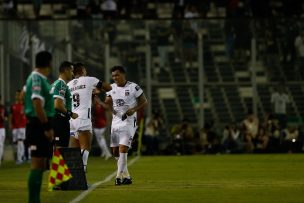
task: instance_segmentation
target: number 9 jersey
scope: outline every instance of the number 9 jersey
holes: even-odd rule
[[[83,119],[90,119],[91,117],[92,93],[95,87],[100,87],[102,86],[102,82],[98,79],[94,77],[84,76],[80,77],[72,80],[67,84],[71,93],[72,101],[72,112],[74,112],[78,114],[78,118]]]

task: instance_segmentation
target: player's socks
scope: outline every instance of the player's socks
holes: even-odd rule
[[[24,144],[22,140],[19,140],[17,143],[17,161],[22,162],[22,161],[24,154]]]
[[[3,144],[0,140],[0,165],[2,160],[3,156],[4,144],[4,142]]]
[[[118,161],[118,165],[117,176],[115,177],[119,178],[121,177],[125,169],[125,168],[127,161],[127,153],[120,153],[119,159]]]
[[[102,150],[102,152],[106,158],[107,159],[112,156],[111,155],[111,154],[107,146],[105,138],[102,136],[99,141],[99,144]]]
[[[125,167],[123,174],[123,177],[126,178],[130,179],[131,178],[128,170],[127,161]]]
[[[43,174],[43,170],[39,169],[31,169],[29,174],[28,181],[28,188],[29,194],[28,199],[28,203],[40,203],[40,193],[42,180]]]
[[[88,159],[89,153],[89,151],[84,149],[81,150],[81,151],[84,168],[85,173],[86,172]]]

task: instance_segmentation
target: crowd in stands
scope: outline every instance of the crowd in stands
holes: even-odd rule
[[[145,155],[155,155],[159,154],[174,155],[210,154],[225,154],[248,153],[296,153],[303,152],[303,142],[304,138],[302,129],[296,124],[289,124],[285,127],[274,114],[268,114],[262,119],[255,116],[252,112],[248,112],[248,114],[241,122],[232,122],[228,124],[221,129],[216,129],[214,123],[212,121],[206,122],[203,128],[198,130],[191,126],[186,117],[180,123],[173,126],[170,131],[170,137],[166,137],[165,125],[160,119],[158,115],[154,115],[154,118],[146,122],[146,129],[143,138],[143,149],[142,153]]]
[[[233,18],[244,17],[273,17],[277,16],[292,17],[303,17],[303,5],[301,0],[293,0],[292,3],[287,0],[266,0],[262,1],[248,0],[206,0],[202,1],[188,0],[111,0],[75,0],[71,1],[35,0],[3,0],[2,10],[9,16],[18,16],[18,4],[33,4],[33,11],[36,18],[40,18],[40,11],[43,4],[53,4],[58,3],[62,4],[64,12],[70,9],[77,9],[77,18],[85,18],[100,17],[104,19],[109,19],[148,18],[159,18],[157,8],[162,6],[165,2],[171,5],[169,11],[171,17],[175,18],[179,16],[183,18],[191,18],[222,17],[229,17]]]
[[[243,120],[228,123],[223,127],[216,126],[213,121],[206,121],[202,129],[198,129],[191,125],[188,119],[184,118],[181,122],[172,126],[169,132],[169,136],[167,136],[166,131],[167,126],[159,113],[155,112],[151,119],[147,119],[143,139],[143,154],[150,155],[160,154],[177,155],[206,154],[255,153],[298,153],[304,151],[304,133],[300,123],[296,123],[288,122],[288,117],[287,106],[290,105],[289,97],[284,90],[283,85],[278,85],[275,91],[271,94],[272,112],[267,114],[262,118],[258,118],[250,109]]]

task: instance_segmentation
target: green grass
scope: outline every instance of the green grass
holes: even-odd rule
[[[114,203],[121,201],[125,203],[143,203],[157,202],[174,203],[194,202],[201,203],[209,202],[214,203],[220,202],[231,203],[257,202],[282,203],[304,202],[304,154],[283,154],[279,155],[249,155],[177,156],[149,157],[142,157],[129,168],[133,176],[134,184],[129,186],[114,186],[112,181],[100,185],[80,202],[101,202],[105,203],[109,202]],[[16,166],[12,163],[4,162],[0,169],[0,202],[26,202],[27,196],[26,182],[29,165]],[[102,180],[113,172],[116,167],[115,161],[111,160],[105,161],[100,158],[94,157],[90,157],[89,162],[89,171],[87,175],[88,182],[91,184]],[[45,173],[42,191],[42,203],[65,202],[69,202],[78,196],[82,191],[61,191],[47,192],[47,173]]]

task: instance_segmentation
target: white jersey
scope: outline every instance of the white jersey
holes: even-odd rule
[[[288,95],[285,93],[274,92],[271,96],[271,101],[274,105],[274,113],[281,114],[286,114],[286,107],[287,103],[291,102],[289,100],[289,99]]]
[[[76,113],[78,114],[78,118],[83,119],[90,119],[91,117],[92,94],[93,91],[96,86],[100,80],[94,77],[83,76],[72,80],[67,84],[72,96],[72,112]]]
[[[131,82],[128,81],[124,87],[118,87],[117,84],[111,84],[112,88],[112,90],[108,92],[107,91],[107,96],[111,96],[113,103],[113,110],[114,110],[112,122],[112,127],[113,125],[124,124],[129,124],[136,125],[136,111],[133,115],[129,116],[122,123],[122,115],[126,113],[127,110],[136,106],[137,104],[137,98],[141,95],[143,94],[143,90],[135,83]]]

